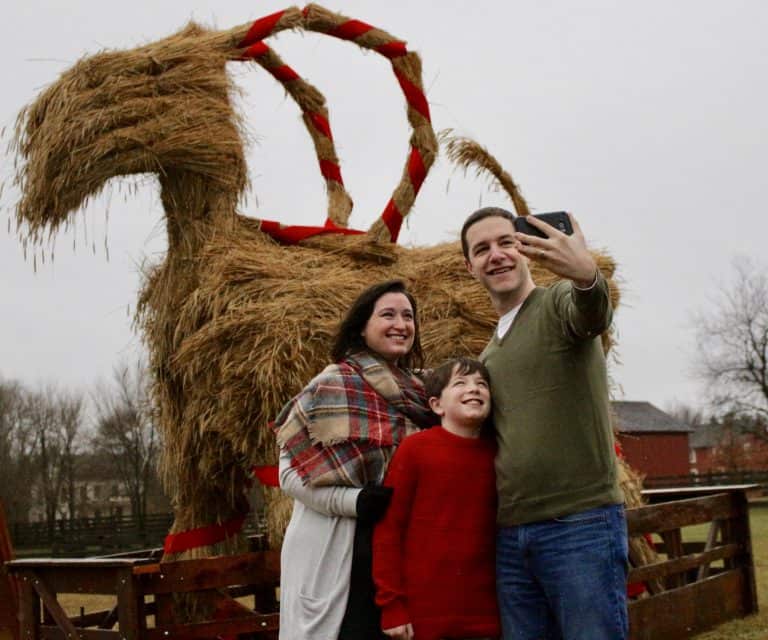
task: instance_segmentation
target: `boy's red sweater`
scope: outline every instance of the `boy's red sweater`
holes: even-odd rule
[[[474,439],[459,437],[438,426],[405,438],[391,461],[385,484],[394,488],[392,500],[384,519],[376,526],[373,545],[373,574],[376,585],[376,602],[382,609],[382,629],[392,628],[411,622],[417,640],[435,640],[442,638],[497,636],[500,630],[495,588],[495,540],[496,492],[494,466],[495,444],[493,436]]]

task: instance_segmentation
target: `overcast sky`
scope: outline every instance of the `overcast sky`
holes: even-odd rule
[[[693,338],[691,315],[708,304],[718,283],[727,283],[734,256],[764,260],[768,235],[768,157],[768,3],[761,0],[648,0],[638,3],[593,0],[433,2],[345,0],[327,7],[383,28],[423,55],[425,83],[436,130],[450,127],[485,144],[519,183],[531,207],[538,212],[566,209],[576,214],[591,246],[608,249],[618,263],[624,298],[615,318],[621,364],[612,366],[619,399],[650,401],[665,409],[675,403],[704,404],[703,386],[692,376]],[[116,187],[79,216],[76,231],[58,236],[54,263],[38,264],[36,275],[13,233],[5,232],[14,193],[5,187],[0,245],[0,376],[34,384],[50,382],[83,388],[108,375],[116,361],[134,358],[141,343],[131,327],[142,260],[160,260],[164,250],[164,226],[155,181],[146,178],[134,196]],[[150,42],[176,31],[190,19],[224,30],[286,7],[278,2],[145,0],[41,2],[32,0],[4,4],[0,31],[0,125],[12,125],[18,110],[80,57],[106,48],[123,49]],[[401,93],[385,59],[363,54],[353,45],[313,34],[283,34],[269,41],[291,66],[326,93],[346,183],[356,203],[351,226],[365,229],[384,207],[406,157],[408,132]],[[231,68],[244,92],[240,103],[252,137],[248,154],[253,188],[243,213],[300,224],[320,224],[325,216],[323,186],[297,108],[260,68],[233,64]],[[455,172],[442,159],[427,181],[400,241],[418,246],[454,239],[465,216],[480,204],[509,206],[506,199]],[[10,174],[11,157],[4,156],[1,173]]]

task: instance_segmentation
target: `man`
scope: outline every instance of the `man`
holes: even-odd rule
[[[569,236],[531,216],[526,219],[548,236],[543,238],[515,232],[512,213],[500,208],[483,208],[470,215],[461,231],[462,248],[468,270],[485,287],[501,320],[481,357],[490,372],[498,450],[496,462],[498,500],[497,589],[505,639],[614,640],[628,637],[626,601],[627,538],[622,495],[618,486],[609,411],[608,384],[600,334],[609,327],[612,315],[608,285],[587,248],[578,223],[571,217],[574,233]],[[530,259],[564,279],[548,289],[536,287],[529,270]]]

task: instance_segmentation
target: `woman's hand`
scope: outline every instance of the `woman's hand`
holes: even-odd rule
[[[407,624],[388,629],[384,629],[383,632],[386,636],[395,640],[413,640],[414,636],[412,625],[408,622]]]
[[[364,524],[374,524],[382,518],[390,502],[393,491],[391,487],[372,484],[366,484],[357,496],[356,504],[357,520]]]

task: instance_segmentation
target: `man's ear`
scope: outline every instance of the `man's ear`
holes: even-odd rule
[[[468,272],[474,277],[476,277],[474,273],[473,272],[471,262],[467,259],[465,257],[465,265],[467,269]]]
[[[445,413],[442,409],[439,397],[432,396],[428,400],[429,405],[432,411],[437,415],[441,417]]]

